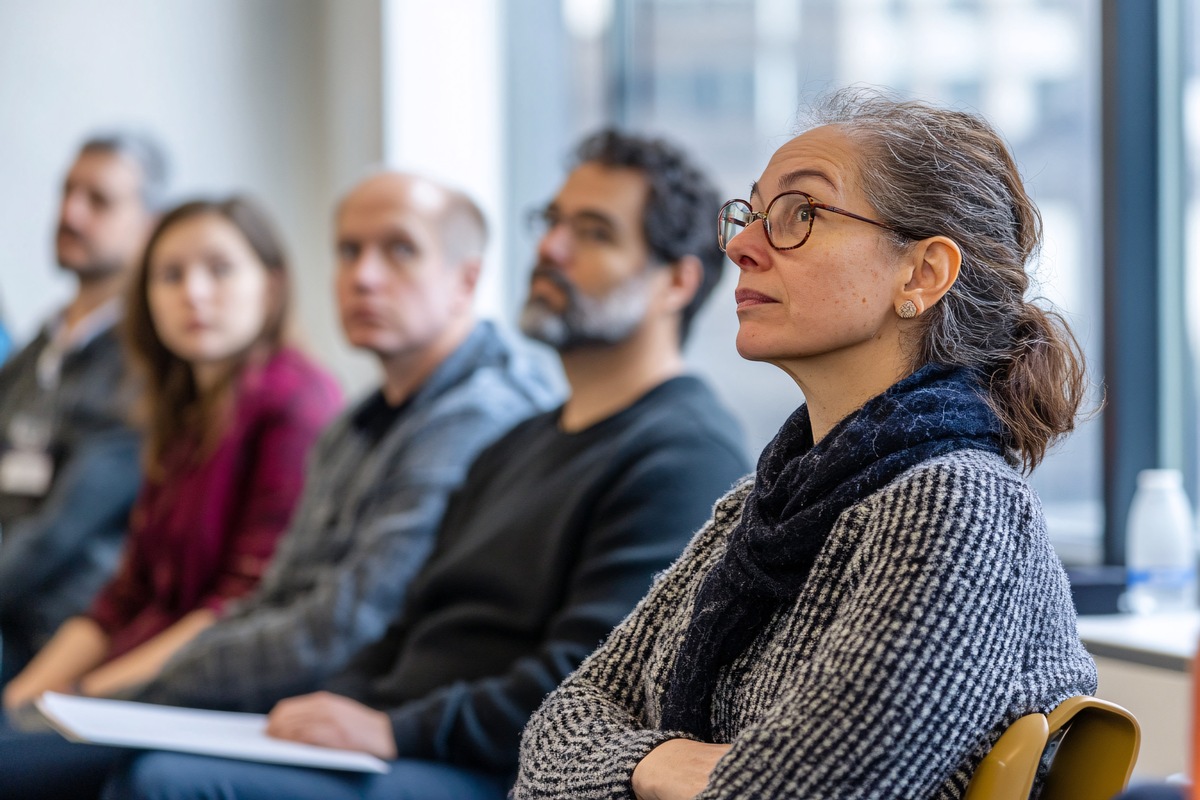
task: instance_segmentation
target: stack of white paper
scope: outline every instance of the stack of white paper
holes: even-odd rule
[[[327,748],[276,739],[266,736],[266,715],[198,710],[123,701],[79,697],[47,692],[37,702],[37,707],[56,729],[69,739],[80,742],[144,749],[165,750],[262,762],[366,772],[386,773],[389,768],[386,762],[365,753]]]

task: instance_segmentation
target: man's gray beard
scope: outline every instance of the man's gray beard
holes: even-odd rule
[[[73,274],[83,282],[98,280],[102,281],[125,271],[125,265],[120,262],[101,259],[90,253],[90,259],[80,264],[65,264],[56,251],[55,260],[59,268],[63,271]]]
[[[115,275],[125,271],[125,267],[120,264],[115,264],[108,262],[88,262],[84,264],[65,264],[60,260],[56,259],[58,266],[62,271],[75,276],[81,283],[100,282],[105,281]]]
[[[74,274],[81,282],[104,281],[126,270],[126,261],[109,253],[101,253],[85,238],[60,221],[56,229],[55,260],[60,269]],[[85,252],[85,258],[82,263],[72,264],[64,263],[58,247],[57,238],[65,234],[73,236]]]
[[[542,342],[561,352],[588,347],[610,346],[626,341],[643,322],[649,302],[647,290],[648,271],[644,271],[626,280],[599,298],[586,295],[561,274],[547,270],[542,274],[555,283],[566,297],[565,309],[560,312],[551,308],[541,299],[532,297],[527,300],[519,320],[519,328],[529,337]]]

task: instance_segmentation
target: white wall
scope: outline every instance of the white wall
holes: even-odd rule
[[[306,341],[354,390],[374,375],[368,363],[350,358],[339,333],[330,292],[330,209],[335,195],[365,165],[382,159],[380,0],[104,0],[49,0],[0,3],[0,176],[0,302],[17,339],[30,337],[41,320],[70,294],[71,283],[54,267],[52,237],[60,182],[80,140],[94,129],[123,125],[143,126],[159,136],[172,153],[172,196],[246,191],[260,199],[279,223],[296,267],[298,308]]]
[[[482,316],[503,317],[503,297],[506,277],[500,255],[505,251],[505,227],[502,223],[505,172],[503,160],[504,142],[505,82],[501,66],[502,34],[499,5],[492,0],[456,0],[451,3],[428,3],[409,0],[384,0],[384,150],[387,161],[398,168],[413,170],[467,191],[483,210],[490,224],[490,239],[477,296],[477,306]]]

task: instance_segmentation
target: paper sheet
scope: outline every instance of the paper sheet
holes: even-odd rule
[[[144,749],[165,750],[261,762],[365,772],[386,773],[389,768],[386,762],[365,753],[327,748],[270,738],[265,733],[266,715],[199,710],[124,701],[80,697],[46,692],[35,704],[58,731],[73,741]]]

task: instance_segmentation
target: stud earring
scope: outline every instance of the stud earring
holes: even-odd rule
[[[914,303],[910,300],[906,300],[899,308],[897,311],[898,316],[903,319],[910,319],[917,316],[918,310]]]

